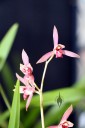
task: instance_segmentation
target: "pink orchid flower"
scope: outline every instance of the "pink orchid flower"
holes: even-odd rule
[[[69,121],[67,121],[68,117],[69,117],[73,110],[72,104],[66,111],[63,116],[59,124],[60,125],[52,126],[47,127],[50,128],[66,128],[73,127],[73,123],[72,123]]]
[[[24,64],[20,64],[20,70],[23,72],[24,76],[24,77],[19,76],[16,72],[16,75],[17,79],[24,84],[24,86],[20,86],[20,93],[23,93],[23,96],[24,100],[27,100],[26,106],[26,110],[27,110],[32,98],[33,94],[35,91],[34,80],[34,76],[32,75],[33,69],[30,63],[29,62],[29,58],[25,51],[23,49],[22,54],[22,59]]]
[[[24,100],[27,100],[26,107],[26,112],[28,108],[32,98],[33,94],[35,91],[35,86],[33,86],[34,81],[33,83],[34,79],[35,78],[31,75],[28,79],[25,75],[24,77],[19,76],[16,72],[16,76],[19,80],[20,81],[26,86],[20,86],[20,93],[23,93],[23,96]]]
[[[20,64],[20,69],[25,76],[23,78],[17,74],[16,75],[16,76],[22,83],[26,85],[30,83],[32,85],[34,82],[34,77],[32,73],[33,71],[33,69],[30,63],[29,62],[29,58],[27,54],[24,50],[23,48],[22,53],[22,59],[24,64]]]
[[[53,51],[51,51],[42,56],[37,62],[37,64],[40,63],[44,62],[51,57],[51,56],[56,55],[56,58],[62,58],[64,54],[65,55],[72,57],[80,58],[81,57],[77,54],[73,52],[67,50],[63,50],[64,47],[65,49],[65,46],[61,44],[58,44],[58,32],[56,27],[54,25],[53,34],[53,38],[54,46]]]
[[[31,76],[32,75],[33,69],[30,63],[29,63],[29,58],[26,52],[24,51],[24,49],[22,50],[22,61],[23,61],[23,64],[20,64],[20,69],[23,72],[23,74],[25,74],[26,76]],[[24,65],[23,64],[24,64]]]
[[[30,86],[20,86],[20,93],[24,94],[23,95],[24,100],[27,100],[26,105],[26,112],[28,108],[30,103],[33,96],[34,91],[35,93],[35,88]]]

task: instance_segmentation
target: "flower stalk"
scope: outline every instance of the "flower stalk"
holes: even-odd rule
[[[45,76],[47,68],[49,63],[52,59],[54,57],[54,53],[48,60],[48,61],[45,62],[45,65],[42,77],[41,84],[41,91],[43,91],[43,87]]]
[[[53,54],[48,60],[49,61],[46,61],[43,73],[41,82],[40,95],[40,106],[41,114],[41,118],[42,128],[45,128],[44,116],[43,103],[43,88],[45,76],[47,68],[49,63],[52,59],[54,56]]]
[[[43,95],[41,90],[40,95],[40,106],[41,116],[41,120],[42,128],[45,128],[44,116],[43,103]]]

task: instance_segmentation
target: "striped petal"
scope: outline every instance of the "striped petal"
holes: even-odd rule
[[[81,57],[77,54],[73,52],[67,50],[63,50],[63,54],[67,56],[78,58],[79,58]]]
[[[52,51],[50,52],[49,52],[42,56],[37,62],[37,64],[40,63],[44,62],[55,53]]]
[[[54,25],[53,32],[53,39],[54,45],[54,49],[57,47],[58,43],[58,32],[56,27]]]

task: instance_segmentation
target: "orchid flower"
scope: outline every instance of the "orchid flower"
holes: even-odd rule
[[[60,125],[52,126],[47,127],[50,128],[66,128],[73,127],[73,123],[72,123],[69,121],[67,121],[68,117],[69,117],[73,110],[72,104],[66,111],[63,116],[59,124]]]
[[[77,54],[73,52],[67,50],[63,50],[64,47],[65,49],[65,46],[61,44],[58,44],[58,32],[56,27],[54,25],[53,34],[53,38],[54,46],[53,50],[47,53],[40,58],[37,62],[37,64],[40,63],[44,62],[51,57],[51,56],[56,55],[56,58],[62,58],[64,54],[65,55],[72,57],[80,58],[81,57]]]
[[[24,86],[20,86],[20,93],[24,94],[23,95],[24,100],[27,100],[26,106],[26,110],[27,110],[31,100],[34,92],[35,92],[34,80],[34,76],[32,75],[33,69],[30,63],[29,62],[29,58],[25,51],[23,49],[22,54],[22,59],[24,64],[20,64],[20,70],[23,72],[24,76],[24,77],[19,76],[16,72],[16,78],[17,76],[18,80],[24,84]]]
[[[23,48],[22,53],[22,58],[23,64],[20,64],[20,69],[23,73],[24,74],[27,76],[31,76],[33,71],[33,69],[30,63],[29,62],[29,58],[27,54],[24,50]]]
[[[24,84],[27,85],[29,83],[32,85],[34,82],[34,77],[32,73],[33,71],[33,69],[30,63],[29,62],[29,58],[27,54],[24,50],[23,48],[22,53],[22,58],[23,64],[20,64],[20,69],[25,76],[23,78],[17,74],[16,75],[19,80]]]
[[[24,100],[27,100],[26,105],[26,112],[28,108],[30,103],[33,96],[34,91],[35,93],[35,88],[30,86],[20,86],[20,93],[24,94],[23,95]]]
[[[27,100],[26,107],[26,112],[28,108],[32,98],[33,94],[35,91],[35,86],[33,85],[34,81],[33,83],[34,79],[33,75],[31,75],[28,79],[25,75],[24,77],[19,76],[16,72],[16,76],[20,82],[21,81],[24,85],[25,86],[20,86],[20,93],[24,94],[23,95],[23,99],[26,100]]]

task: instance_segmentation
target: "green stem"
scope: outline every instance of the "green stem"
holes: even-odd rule
[[[46,61],[43,74],[41,84],[41,91],[43,91],[43,87],[44,81],[45,76],[48,64],[48,62]]]
[[[39,92],[40,90],[36,84],[35,82],[34,85],[35,87]]]
[[[52,59],[54,57],[54,53],[48,60],[49,61],[46,61],[43,73],[41,83],[41,91],[43,91],[43,87],[45,76],[47,68],[47,67],[49,63]]]
[[[43,73],[41,82],[40,95],[40,104],[41,114],[41,118],[42,128],[45,128],[44,116],[43,103],[43,93],[42,95],[43,90],[43,86],[46,72],[47,68],[47,67],[49,63],[52,59],[54,57],[54,53],[48,60],[49,61],[46,61]]]
[[[44,116],[43,105],[43,96],[41,91],[40,96],[40,106],[41,112],[41,116],[42,128],[45,128]]]

